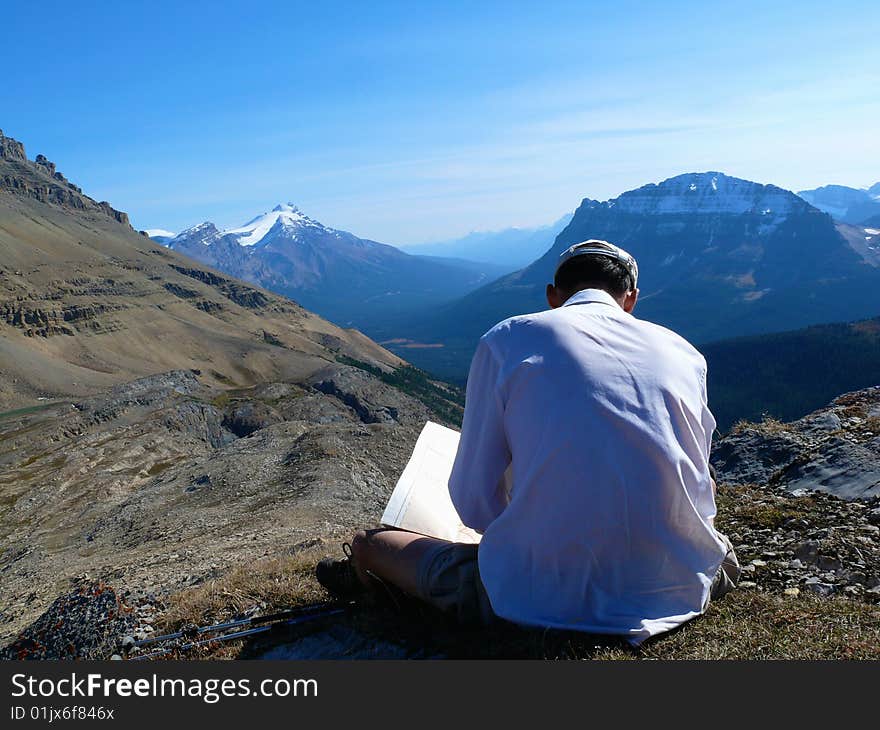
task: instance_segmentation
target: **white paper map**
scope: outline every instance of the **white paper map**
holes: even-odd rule
[[[412,455],[395,487],[381,520],[384,525],[403,529],[424,535],[457,542],[478,543],[481,536],[463,524],[449,496],[448,483],[458,447],[459,433],[434,422],[427,422],[418,439]]]

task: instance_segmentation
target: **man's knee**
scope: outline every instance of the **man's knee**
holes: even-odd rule
[[[379,533],[387,531],[381,527],[377,529],[363,530],[358,530],[354,535],[351,542],[352,556],[355,567],[369,568],[373,564],[372,555],[375,552],[376,544],[375,536]]]

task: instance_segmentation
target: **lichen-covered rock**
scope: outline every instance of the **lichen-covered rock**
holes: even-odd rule
[[[130,609],[122,603],[113,588],[101,582],[81,583],[68,593],[57,598],[39,619],[24,630],[9,644],[0,650],[0,660],[10,660],[104,659],[108,657],[118,638],[134,624]]]

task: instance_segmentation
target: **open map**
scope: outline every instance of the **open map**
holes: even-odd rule
[[[422,430],[410,459],[397,483],[382,517],[382,523],[388,526],[396,527],[428,536],[459,542],[476,543],[480,541],[480,535],[463,525],[449,495],[448,484],[458,445],[460,433],[433,422],[428,422]]]

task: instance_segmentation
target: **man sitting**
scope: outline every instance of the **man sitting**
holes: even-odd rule
[[[508,318],[482,336],[470,368],[461,438],[449,484],[450,496],[463,522],[484,536],[479,546],[453,543],[395,529],[361,531],[353,537],[351,561],[321,561],[317,578],[332,592],[343,595],[381,579],[466,621],[490,622],[494,615],[524,625],[623,635],[635,644],[701,614],[710,601],[734,587],[740,571],[729,541],[714,529],[715,491],[708,458],[715,421],[707,405],[705,359],[687,341],[669,330],[632,316],[639,292],[637,263],[627,252],[604,241],[591,240],[574,245],[560,256],[553,283],[547,286],[548,311]]]

